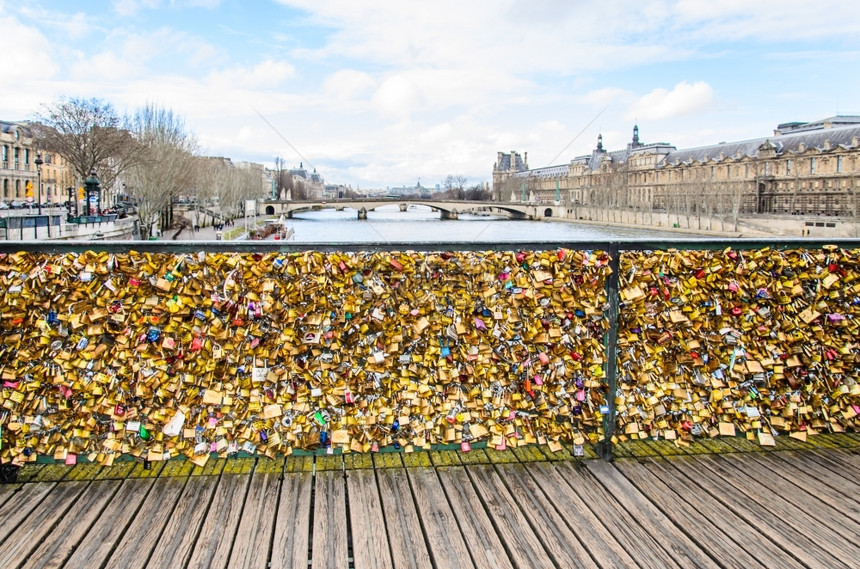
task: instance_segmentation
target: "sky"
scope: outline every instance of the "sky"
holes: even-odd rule
[[[315,168],[327,182],[366,189],[441,184],[448,175],[464,176],[470,185],[490,181],[498,151],[527,153],[530,168],[563,164],[594,149],[599,133],[607,149],[624,148],[638,123],[641,142],[667,142],[683,148],[769,136],[780,122],[816,120],[840,114],[860,114],[860,1],[841,0],[819,3],[808,0],[439,0],[118,0],[112,1],[0,0],[0,21],[6,53],[0,102],[0,121],[33,120],[42,107],[65,97],[103,99],[125,114],[152,102],[181,115],[199,143],[200,153],[273,166],[278,157],[291,167]]]

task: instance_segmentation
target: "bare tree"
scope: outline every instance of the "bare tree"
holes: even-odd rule
[[[171,111],[152,104],[148,104],[136,112],[132,121],[132,132],[140,148],[139,160],[127,170],[127,178],[140,197],[139,216],[143,236],[149,236],[156,222],[161,218],[161,230],[167,229],[172,223],[172,198],[188,191],[195,183],[194,153],[196,149],[195,137],[187,130],[183,119]]]
[[[37,114],[38,123],[33,125],[36,144],[47,151],[62,155],[73,169],[80,183],[86,179],[92,171],[96,171],[104,188],[111,189],[123,172],[139,159],[140,149],[128,129],[128,120],[118,114],[110,104],[99,99],[63,98],[50,105],[43,105],[42,111]]]
[[[472,201],[488,201],[491,199],[492,195],[490,191],[485,189],[482,184],[477,184],[465,191],[465,199]]]

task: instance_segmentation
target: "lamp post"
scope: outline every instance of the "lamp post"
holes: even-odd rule
[[[35,163],[37,171],[37,184],[38,214],[41,215],[42,214],[41,191],[41,167],[44,163],[40,153],[37,153],[34,163]]]
[[[85,197],[85,210],[88,215],[99,215],[101,207],[101,191],[100,182],[94,169],[84,183],[86,188]],[[93,208],[93,203],[96,206]]]
[[[68,196],[67,207],[67,218],[70,222],[72,218],[72,205],[74,197],[73,196],[74,188],[70,186],[67,189]],[[75,208],[77,205],[75,201]]]

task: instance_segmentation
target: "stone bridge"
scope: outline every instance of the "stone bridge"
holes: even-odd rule
[[[405,199],[351,199],[347,200],[311,200],[265,201],[260,206],[262,215],[284,215],[290,219],[294,213],[332,208],[340,211],[346,208],[357,210],[359,219],[366,219],[367,213],[383,206],[398,205],[401,211],[406,211],[410,205],[423,205],[441,213],[442,219],[457,219],[460,213],[473,213],[482,212],[506,215],[514,219],[536,220],[553,217],[563,217],[565,213],[564,205],[511,202],[466,201],[460,200],[444,201]]]

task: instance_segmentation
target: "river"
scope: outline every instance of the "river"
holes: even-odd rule
[[[368,212],[368,220],[358,220],[356,211],[351,209],[340,211],[329,209],[296,214],[286,224],[295,231],[294,242],[359,243],[410,242],[461,242],[465,241],[496,242],[589,240],[600,241],[622,238],[673,238],[702,237],[687,234],[634,228],[605,226],[567,222],[512,220],[502,216],[490,216],[461,214],[457,220],[440,220],[440,214],[425,206],[410,206],[406,212],[400,212],[396,204]]]

